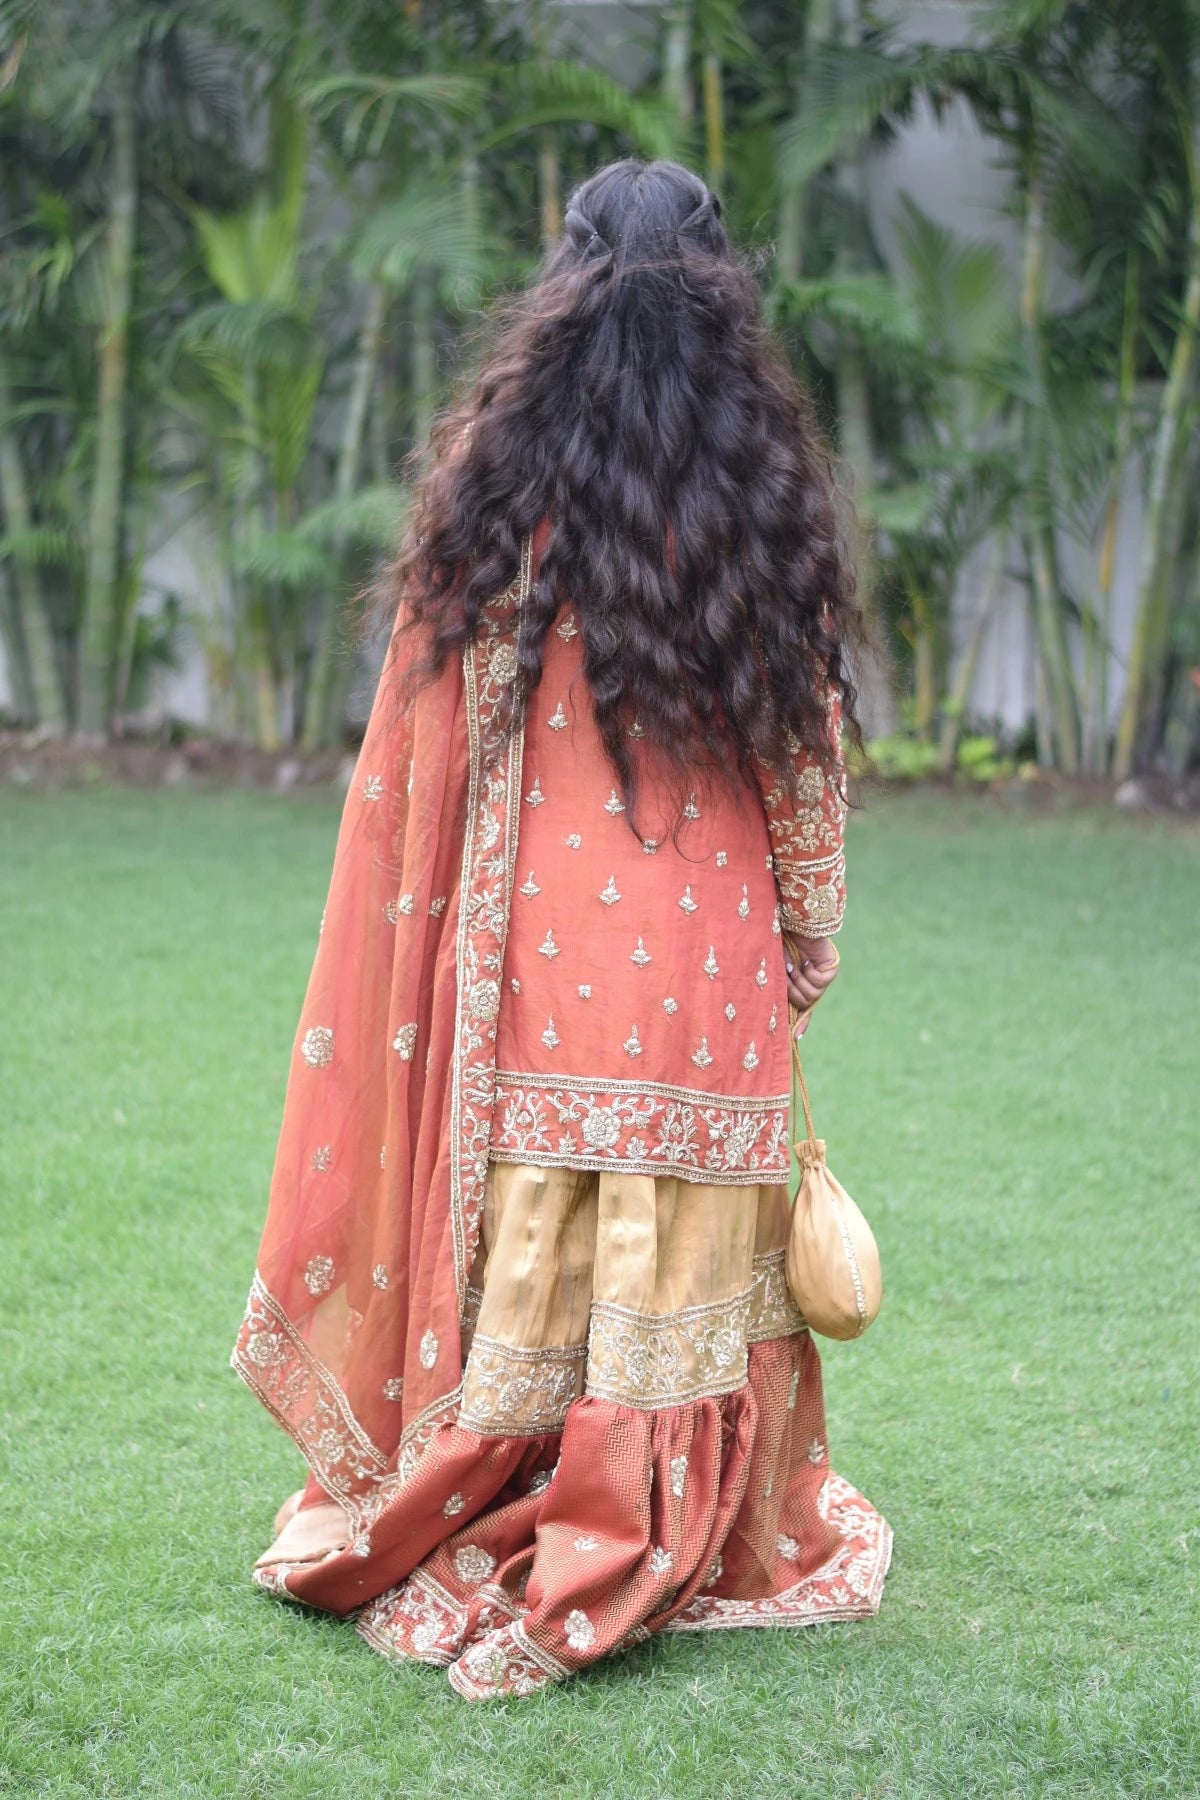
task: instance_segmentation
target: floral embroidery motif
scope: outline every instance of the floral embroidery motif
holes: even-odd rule
[[[811,1464],[818,1465],[825,1459],[826,1449],[820,1438],[814,1437],[808,1446],[807,1457]]]
[[[561,700],[560,700],[553,715],[549,716],[547,723],[550,730],[559,731],[566,729],[569,722],[565,714]]]
[[[685,887],[684,893],[678,901],[678,905],[686,914],[690,915],[698,909],[698,903],[693,897],[690,884]]]
[[[678,1004],[672,997],[668,996],[663,1000],[662,1004],[664,1009],[668,1015],[674,1015],[678,1009]]]
[[[651,1549],[648,1561],[649,1572],[656,1577],[669,1572],[672,1566],[673,1560],[671,1553],[667,1548],[656,1546]]]
[[[333,1284],[334,1262],[327,1256],[320,1255],[313,1258],[307,1264],[304,1277],[305,1285],[314,1297],[318,1297],[328,1291]]]
[[[762,957],[759,967],[755,975],[755,982],[761,988],[765,988],[768,984],[768,977],[765,957]]]
[[[439,1348],[438,1339],[431,1329],[427,1329],[420,1342],[418,1354],[421,1365],[427,1370],[432,1369],[436,1362]]]
[[[564,838],[564,841],[568,847],[574,850],[578,850],[582,845],[582,836],[577,833],[571,833]]]
[[[653,1174],[673,1170],[703,1170],[707,1181],[743,1182],[750,1173],[758,1183],[785,1180],[788,1172],[788,1094],[763,1100],[714,1099],[711,1095],[653,1083],[611,1082],[605,1087],[559,1086],[551,1075],[498,1073],[497,1114],[491,1148],[492,1160],[590,1168],[620,1164],[634,1172]]]
[[[495,1557],[478,1545],[466,1544],[457,1549],[454,1554],[454,1563],[457,1574],[464,1583],[477,1586],[488,1578],[493,1572],[496,1566]]]
[[[500,1002],[500,987],[498,982],[489,978],[485,978],[471,985],[468,996],[468,1001],[473,1013],[482,1020],[489,1022],[498,1017]],[[519,983],[513,991],[519,992]]]
[[[599,1539],[592,1535],[585,1535],[576,1536],[573,1542],[573,1548],[578,1552],[586,1552],[599,1548]]]
[[[552,930],[548,929],[544,941],[539,947],[539,953],[551,960],[560,953],[560,948],[554,941]]]
[[[696,797],[694,791],[690,796],[688,801],[682,809],[684,818],[691,821],[698,820],[701,816],[700,810],[696,804]]]
[[[517,672],[517,659],[513,646],[504,641],[493,646],[488,657],[488,671],[493,680],[499,683],[506,684],[513,680]]]
[[[334,1040],[334,1033],[330,1027],[314,1026],[307,1030],[301,1043],[301,1053],[305,1062],[312,1068],[323,1068],[328,1066],[332,1059]]]
[[[580,1609],[573,1609],[564,1619],[564,1631],[568,1645],[573,1649],[580,1652],[585,1651],[594,1643],[596,1635],[595,1628],[587,1614]]]
[[[374,1267],[372,1273],[372,1282],[375,1288],[382,1290],[387,1290],[389,1282],[389,1275],[386,1265],[378,1262]]]
[[[691,1059],[696,1066],[704,1068],[710,1065],[714,1059],[708,1048],[708,1041],[707,1036],[702,1036],[697,1050],[692,1054]]]
[[[399,908],[396,900],[389,900],[383,907],[383,915],[388,923],[394,925],[398,923],[399,915]]]
[[[716,853],[715,859],[715,863],[718,868],[725,867],[728,862],[728,852],[721,850]]]
[[[747,884],[743,884],[742,891],[742,897],[737,906],[737,915],[743,922],[747,919],[751,910],[748,895],[748,889]]]
[[[384,791],[382,778],[377,775],[367,776],[362,789],[362,797],[365,802],[371,802],[378,801],[382,796]]]
[[[643,938],[639,935],[635,949],[631,954],[630,960],[640,967],[644,966],[653,960],[651,954],[645,950]]]
[[[723,1560],[719,1552],[710,1565],[703,1584],[706,1588],[713,1586],[720,1580],[723,1573]]]
[[[531,1495],[543,1492],[550,1484],[553,1477],[554,1468],[538,1471],[530,1480],[528,1491]]]
[[[540,1040],[545,1047],[552,1050],[558,1047],[561,1040],[555,1029],[552,1014],[548,1020],[547,1028],[542,1032]]]
[[[533,807],[543,804],[546,798],[540,787],[540,775],[535,778],[531,791],[525,797],[525,803]]]
[[[311,1167],[314,1172],[319,1173],[327,1172],[332,1162],[332,1146],[327,1144],[319,1147],[313,1152],[311,1160]]]
[[[777,1549],[780,1556],[789,1561],[795,1561],[799,1559],[801,1554],[801,1546],[794,1538],[781,1532],[777,1539]]]
[[[725,1017],[732,1023],[736,1016],[736,1008],[732,1002],[728,1002],[724,1009]]]
[[[688,1460],[687,1453],[682,1453],[670,1459],[670,1488],[673,1495],[677,1498],[683,1497]]]
[[[404,1386],[403,1378],[395,1377],[386,1380],[383,1387],[384,1396],[388,1401],[395,1402],[402,1401]]]
[[[715,947],[710,944],[703,968],[704,972],[710,979],[714,979],[719,972],[719,966],[716,959]]]
[[[754,1041],[751,1041],[747,1050],[742,1060],[744,1068],[748,1071],[753,1071],[758,1065],[760,1060],[757,1054]]]
[[[442,1508],[444,1518],[450,1518],[455,1516],[465,1508],[465,1498],[461,1492],[455,1492],[449,1496]]]
[[[610,797],[604,804],[605,812],[614,817],[625,811],[625,806],[621,801],[615,788],[610,791]]]
[[[773,1034],[777,1029],[777,1008],[773,1005],[768,1025],[769,1032]]]
[[[400,896],[397,906],[398,912],[404,916],[412,916],[414,911],[415,897],[412,893],[405,893]]]
[[[580,984],[577,989],[579,996],[584,999],[590,999],[592,992],[591,984]]]
[[[610,906],[618,902],[622,897],[616,887],[615,877],[610,875],[609,881],[599,895],[600,900],[606,905]]]
[[[518,1620],[492,1632],[466,1649],[449,1668],[449,1679],[455,1690],[468,1698],[477,1700],[511,1695],[529,1696],[548,1683],[562,1681],[570,1673],[565,1666],[540,1647],[535,1651],[522,1629],[522,1621]]]
[[[700,1397],[733,1391],[746,1380],[750,1289],[728,1299],[684,1308],[668,1314],[648,1314],[611,1302],[592,1302],[585,1393],[643,1410],[684,1404]]]
[[[381,1146],[379,1156],[379,1166],[381,1170],[386,1169],[386,1144]]]
[[[403,1061],[408,1062],[413,1061],[417,1032],[417,1022],[411,1022],[400,1027],[393,1041],[392,1048],[397,1051]]]
[[[513,994],[519,996],[521,992],[521,985],[518,978],[512,977],[510,980],[510,988]]]
[[[623,1042],[623,1049],[632,1057],[642,1054],[643,1048],[638,1037],[638,1029],[636,1023],[632,1028],[630,1036]]]
[[[800,1376],[799,1370],[793,1370],[789,1380],[789,1386],[787,1406],[789,1410],[794,1410],[797,1403],[797,1399]]]
[[[541,888],[536,884],[533,871],[531,870],[527,879],[518,890],[526,898],[534,898],[541,892]]]
[[[656,853],[659,845],[657,840],[647,839],[642,841],[642,848],[644,853],[652,855]]]
[[[472,1342],[464,1376],[463,1399],[458,1425],[488,1435],[529,1436],[562,1430],[568,1406],[581,1392],[587,1349],[586,1344],[532,1348],[512,1346],[477,1332]],[[529,1491],[540,1491],[536,1476]],[[541,1486],[550,1479],[546,1471]]]
[[[447,907],[448,901],[448,896],[441,896],[432,898],[429,909],[429,916],[434,917],[441,917]]]

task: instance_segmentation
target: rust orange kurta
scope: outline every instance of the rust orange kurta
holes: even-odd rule
[[[498,1106],[490,1153],[495,1160],[683,1175],[708,1182],[787,1181],[790,1074],[781,902],[790,927],[814,937],[837,929],[843,910],[842,801],[837,778],[806,753],[798,752],[798,804],[783,784],[765,780],[761,792],[713,780],[678,805],[644,768],[634,833],[601,740],[580,666],[580,634],[574,609],[566,607],[547,639],[542,678],[526,716],[516,871],[501,989],[497,1057]]]

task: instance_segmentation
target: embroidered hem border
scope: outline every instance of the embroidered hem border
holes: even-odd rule
[[[592,1302],[588,1341],[561,1346],[523,1348],[476,1332],[468,1355],[458,1424],[483,1435],[530,1436],[562,1431],[569,1405],[583,1394],[611,1400],[644,1411],[731,1392],[746,1382],[749,1344],[806,1330],[805,1321],[787,1289],[783,1249],[754,1258],[751,1283],[739,1295],[661,1315],[645,1314],[613,1303]]]
[[[556,1656],[529,1640],[524,1615],[495,1581],[478,1589],[483,1605],[470,1625],[470,1607],[420,1568],[407,1581],[364,1607],[356,1617],[356,1630],[374,1650],[394,1661],[423,1663],[447,1669],[451,1686],[466,1698],[476,1700],[531,1693],[572,1673]],[[877,1615],[894,1545],[890,1526],[844,1478],[831,1474],[827,1479],[827,1516],[844,1533],[827,1562],[790,1588],[755,1600],[738,1600],[698,1594],[683,1610],[656,1628],[635,1627],[613,1649],[626,1650],[660,1632],[753,1628],[793,1629]]]
[[[490,1160],[601,1171],[613,1167],[650,1176],[672,1175],[711,1184],[785,1185],[790,1177],[789,1093],[764,1099],[724,1096],[648,1082],[593,1083],[588,1077],[557,1079],[537,1074],[497,1071]]]

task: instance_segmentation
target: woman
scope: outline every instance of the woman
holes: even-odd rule
[[[854,716],[843,651],[856,620],[835,526],[829,470],[792,379],[765,339],[754,282],[730,250],[714,195],[678,165],[624,161],[587,180],[571,200],[562,243],[502,331],[466,403],[442,423],[395,579],[393,641],[343,818],[328,906],[298,1036],[260,1261],[233,1364],[305,1452],[309,1485],[282,1508],[255,1577],[274,1592],[357,1618],[357,1629],[383,1654],[441,1664],[466,1698],[527,1693],[658,1631],[824,1621],[876,1611],[891,1545],[883,1519],[828,1467],[818,1354],[783,1280],[789,1164],[789,1001],[804,1020],[833,977],[843,905],[841,724]]]

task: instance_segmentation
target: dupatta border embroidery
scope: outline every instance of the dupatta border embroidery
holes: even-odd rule
[[[464,686],[469,750],[468,793],[456,944],[457,1002],[451,1109],[454,1150],[450,1170],[450,1214],[454,1241],[457,1305],[461,1316],[471,1311],[466,1272],[477,1241],[495,1092],[495,1021],[515,857],[523,732],[513,731],[495,770],[484,772],[482,746],[503,695],[516,674],[516,655],[501,635],[518,626],[532,576],[532,539],[525,539],[519,574],[493,605],[482,635],[464,650]],[[346,1511],[355,1554],[370,1555],[369,1530],[401,1486],[411,1478],[421,1451],[439,1426],[456,1418],[462,1397],[462,1381],[430,1403],[402,1430],[394,1468],[359,1422],[340,1383],[297,1331],[256,1270],[243,1322],[229,1362],[234,1370],[293,1440],[328,1494]]]
[[[496,1023],[515,860],[524,729],[513,730],[495,768],[484,769],[483,747],[502,701],[517,674],[516,648],[505,640],[510,629],[519,632],[532,574],[532,538],[525,538],[518,577],[490,608],[483,632],[463,652],[469,755],[468,789],[456,950],[457,1002],[451,1101],[451,1210],[458,1303],[461,1312],[467,1300],[468,1272],[478,1239],[496,1092]]]

